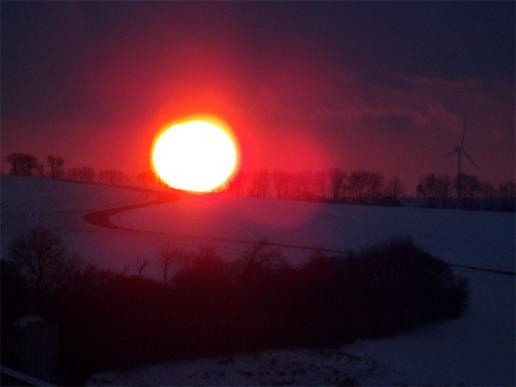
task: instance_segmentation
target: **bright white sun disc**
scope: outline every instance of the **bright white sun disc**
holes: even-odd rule
[[[230,133],[221,125],[204,120],[192,120],[175,124],[162,132],[155,141],[152,153],[152,164],[157,175],[169,186],[179,189],[200,192],[205,192],[213,190],[223,184],[235,171],[238,161],[238,153],[236,144]]]

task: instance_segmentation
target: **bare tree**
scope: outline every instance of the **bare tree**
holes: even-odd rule
[[[498,195],[500,199],[500,209],[508,211],[514,211],[515,209],[516,191],[515,186],[515,182],[508,181],[503,183],[499,184],[497,191],[498,191]]]
[[[355,171],[351,173],[348,179],[348,186],[355,200],[360,203],[366,199],[366,193],[369,182],[369,177],[368,172],[360,171]]]
[[[300,172],[299,172],[294,175],[294,179],[296,183],[296,199],[301,200],[313,200],[315,188],[314,187],[314,172],[305,170]]]
[[[36,228],[16,237],[10,246],[9,253],[12,262],[28,280],[39,291],[50,281],[51,277],[64,268],[66,264],[66,259],[64,246],[59,236],[46,229],[40,228]]]
[[[460,174],[460,179],[461,195],[457,194],[460,198],[463,203],[459,203],[466,208],[473,208],[475,201],[478,197],[480,186],[480,181],[476,176],[464,174]]]
[[[417,196],[425,200],[425,207],[435,207],[437,202],[437,178],[434,173],[430,173],[420,178],[416,191],[417,192]]]
[[[246,194],[247,186],[249,178],[249,174],[244,171],[238,171],[238,173],[234,176],[231,179],[228,183],[228,190],[234,194],[239,195],[244,195]]]
[[[327,174],[323,171],[316,171],[314,177],[314,193],[316,197],[323,200],[327,199],[328,193]]]
[[[367,181],[365,192],[366,197],[370,202],[374,202],[380,199],[382,193],[384,182],[384,178],[383,174],[376,172],[364,172],[365,176],[365,180]]]
[[[285,262],[284,260],[285,258],[279,249],[275,249],[270,246],[266,239],[264,239],[254,242],[252,242],[249,246],[243,253],[241,262],[244,268],[253,266],[266,264],[270,267],[277,267],[282,266]]]
[[[486,210],[490,210],[494,209],[495,198],[496,192],[494,185],[492,183],[483,181],[485,182],[480,183],[479,189],[479,193],[482,203],[481,202],[482,209]]]
[[[145,269],[149,264],[150,262],[146,259],[140,256],[136,258],[135,267],[139,277],[142,277]]]
[[[400,198],[403,194],[404,192],[404,188],[399,177],[392,177],[388,182],[384,189],[384,196],[388,199],[394,203],[398,203]]]
[[[260,171],[255,171],[251,173],[250,185],[249,190],[249,195],[255,197],[259,197],[263,198],[267,196],[269,189],[270,177],[270,173],[266,170],[258,170]]]
[[[337,168],[329,171],[328,175],[330,183],[332,195],[332,200],[336,201],[340,199],[340,195],[344,185],[346,177],[346,173],[341,169]]]
[[[64,160],[59,156],[53,156],[49,155],[47,158],[47,162],[49,169],[50,178],[55,179],[60,179],[64,177]]]
[[[163,283],[166,284],[168,283],[168,279],[169,271],[173,262],[176,260],[179,255],[179,251],[175,248],[173,248],[168,244],[163,244],[158,255],[158,264],[161,269],[163,273]]]
[[[284,199],[288,197],[289,185],[289,174],[282,170],[274,170],[271,175],[271,182],[277,198]]]
[[[449,176],[443,175],[440,176],[435,179],[435,197],[439,199],[441,203],[441,208],[446,208],[448,204],[449,199],[451,196],[454,188],[452,179]]]
[[[35,157],[29,154],[19,153],[12,153],[8,155],[7,160],[11,165],[11,168],[9,174],[16,176],[31,176],[33,169],[37,168],[37,161]]]
[[[45,177],[45,165],[43,163],[37,162],[37,164],[35,168],[36,170],[36,175],[39,177]]]

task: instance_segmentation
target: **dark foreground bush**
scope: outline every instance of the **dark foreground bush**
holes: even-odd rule
[[[272,252],[262,245],[253,246],[237,263],[228,263],[209,251],[189,259],[169,285],[143,278],[105,271],[90,267],[70,274],[70,279],[30,299],[30,289],[20,291],[19,277],[11,274],[13,268],[2,270],[3,283],[2,308],[10,313],[2,314],[4,326],[11,323],[21,306],[12,307],[10,299],[14,291],[25,295],[16,301],[38,306],[39,312],[60,326],[62,382],[78,384],[92,372],[136,366],[165,359],[216,355],[276,347],[301,347],[339,345],[359,338],[393,335],[427,324],[460,316],[465,307],[468,293],[465,281],[457,278],[446,264],[420,250],[409,240],[396,240],[379,245],[366,251],[351,253],[343,257],[330,257],[315,253],[303,267],[294,267],[285,263],[280,253]]]

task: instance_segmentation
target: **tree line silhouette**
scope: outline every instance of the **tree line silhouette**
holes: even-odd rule
[[[387,179],[385,175],[379,172],[358,170],[348,172],[338,167],[327,171],[308,171],[292,172],[284,170],[262,170],[240,171],[227,183],[218,189],[238,195],[262,198],[327,202],[398,206],[407,197],[404,185],[399,177],[395,176]],[[461,174],[460,195],[457,178],[429,173],[420,178],[416,187],[416,197],[419,201],[419,205],[430,208],[455,208],[503,211],[515,211],[516,194],[514,181],[507,181],[496,185],[487,181],[481,181],[474,175]],[[10,165],[10,174],[17,176],[33,176],[89,182],[95,181],[108,184],[133,184],[158,187],[166,185],[150,170],[131,176],[118,169],[109,169],[97,171],[87,166],[65,169],[64,158],[57,156],[47,156],[46,164],[39,162],[33,155],[21,153],[12,153],[6,158]]]
[[[423,206],[430,208],[456,208],[486,210],[511,211],[515,211],[516,192],[514,182],[507,181],[496,185],[487,181],[481,181],[474,175],[461,174],[461,195],[457,195],[457,177],[453,179],[446,175],[437,175],[430,173],[420,178],[416,190],[417,196],[423,200]]]
[[[367,171],[353,171],[349,173],[338,168],[327,171],[312,171],[290,172],[283,170],[267,171],[269,170],[245,171],[241,172],[232,180],[228,183],[227,188],[232,193],[254,197],[269,197],[283,199],[315,201],[348,202],[366,204],[398,205],[405,191],[404,187],[399,177],[392,177],[388,181],[382,173]]]
[[[228,183],[227,189],[236,194],[254,197],[268,197],[282,199],[330,202],[397,206],[402,204],[402,200],[407,198],[405,188],[400,178],[396,176],[386,179],[382,173],[370,171],[352,171],[348,173],[341,169],[337,168],[324,172],[303,171],[296,173],[284,171],[272,171],[262,170],[239,173],[233,180]],[[481,180],[473,175],[461,174],[460,195],[458,191],[457,177],[453,178],[446,175],[437,175],[433,173],[428,173],[420,178],[416,187],[416,205],[432,208],[489,210],[498,211],[515,211],[516,196],[515,183],[511,181],[506,181],[496,185],[490,182]]]
[[[88,166],[74,167],[66,169],[64,159],[60,156],[49,155],[46,159],[46,163],[38,161],[36,157],[32,155],[23,153],[12,153],[6,158],[10,165],[9,174],[14,176],[43,177],[61,180],[70,180],[86,182],[91,182],[96,181],[105,183],[116,184],[131,183],[130,177],[122,171],[117,169],[108,169],[97,171]]]

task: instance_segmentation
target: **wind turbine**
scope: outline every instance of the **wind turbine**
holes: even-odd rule
[[[457,187],[457,197],[460,201],[462,198],[462,154],[467,159],[478,169],[479,169],[478,165],[475,162],[467,153],[464,148],[464,143],[466,128],[466,123],[464,119],[463,124],[463,129],[462,138],[460,144],[455,146],[453,150],[449,153],[444,156],[449,157],[455,154],[457,155],[457,176],[456,181]]]

